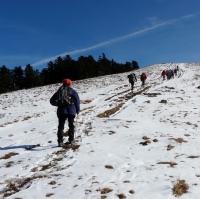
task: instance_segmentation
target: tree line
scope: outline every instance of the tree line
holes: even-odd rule
[[[128,62],[124,64],[118,63],[112,59],[112,60],[107,59],[103,52],[97,61],[90,55],[86,57],[80,56],[77,60],[73,60],[68,54],[64,57],[57,57],[55,61],[51,61],[47,64],[47,68],[45,68],[40,71],[33,68],[29,63],[23,70],[21,66],[19,66],[11,70],[4,65],[0,69],[0,93],[4,93],[21,89],[25,89],[52,84],[59,83],[65,78],[69,78],[74,81],[74,80],[78,80],[100,76],[120,73],[129,71],[139,69],[138,63],[136,61]]]

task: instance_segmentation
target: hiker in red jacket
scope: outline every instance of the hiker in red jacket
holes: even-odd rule
[[[163,70],[161,74],[161,75],[163,78],[163,80],[165,80],[167,72],[166,74],[166,70]]]
[[[144,85],[147,78],[147,75],[144,73],[142,73],[140,77],[141,82],[142,80],[142,85]]]

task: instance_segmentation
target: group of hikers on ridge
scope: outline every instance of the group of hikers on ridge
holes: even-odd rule
[[[161,75],[163,78],[164,81],[167,77],[167,81],[168,80],[172,78],[174,78],[175,75],[176,77],[179,70],[179,69],[178,65],[175,69],[171,69],[167,70],[164,69],[161,74]]]
[[[179,70],[179,66],[177,65],[174,69],[170,69],[166,70],[164,69],[161,73],[161,78],[162,76],[164,81],[167,77],[168,80],[172,78],[174,78],[174,76],[177,76]],[[134,85],[136,81],[137,83],[137,78],[135,73],[132,73],[127,76],[130,84],[131,84],[131,91],[133,91]],[[140,79],[142,83],[142,86],[146,85],[145,84],[146,78],[147,80],[147,76],[144,72],[140,75]]]
[[[131,73],[133,74],[130,74],[127,76],[130,84],[131,84],[131,89],[133,92],[134,85],[136,81],[137,83],[137,78],[135,74],[136,73]],[[145,84],[146,78],[147,80],[147,75],[144,73],[143,72],[140,76],[140,79],[142,83],[142,86],[146,85]]]

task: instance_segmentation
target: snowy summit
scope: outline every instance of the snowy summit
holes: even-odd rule
[[[61,84],[52,85],[2,94],[0,96],[0,198],[13,199],[116,199],[172,199],[178,196],[183,199],[198,199],[200,194],[200,132],[199,128],[200,122],[200,64],[195,63],[185,64],[170,64],[154,65],[134,71],[137,77],[132,93],[127,77],[131,72],[93,78],[73,82],[73,86],[79,94],[81,102],[81,112],[75,120],[76,128],[75,138],[76,142],[72,145],[68,145],[61,147],[57,147],[57,132],[58,120],[56,114],[56,108],[50,105],[49,100]],[[178,66],[179,70],[176,77],[165,81],[161,76],[162,70],[173,69]],[[142,86],[139,77],[144,71],[147,75],[146,85]],[[67,134],[68,127],[66,122],[65,129],[65,143],[68,139]]]

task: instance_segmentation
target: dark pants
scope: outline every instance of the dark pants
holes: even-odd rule
[[[134,81],[129,81],[131,85],[131,90],[133,90],[134,86]]]
[[[73,141],[74,139],[74,120],[75,116],[74,115],[70,115],[63,114],[59,115],[58,119],[59,119],[58,129],[57,134],[59,144],[61,142],[63,142],[63,132],[66,119],[68,120],[68,125],[69,129],[68,133],[69,137],[68,139],[69,141]]]

